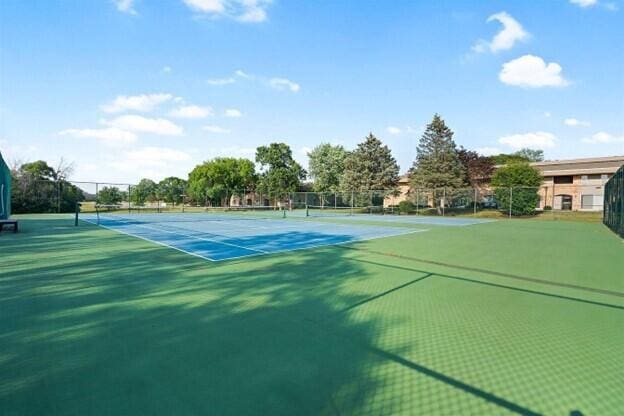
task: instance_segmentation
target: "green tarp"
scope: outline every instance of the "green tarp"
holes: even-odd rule
[[[0,220],[9,219],[11,206],[10,200],[11,192],[11,174],[9,168],[2,157],[2,155],[0,152]]]

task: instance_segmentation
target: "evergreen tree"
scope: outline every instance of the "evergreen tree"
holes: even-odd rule
[[[446,125],[444,121],[439,115],[435,114],[431,123],[427,127],[421,138],[417,148],[417,156],[411,172],[411,182],[413,187],[423,189],[450,188],[457,188],[464,185],[465,171],[459,156],[453,137],[453,132]]]
[[[370,132],[362,143],[358,144],[357,148],[348,155],[344,162],[344,172],[341,183],[341,188],[346,191],[390,190],[396,187],[398,181],[399,167],[389,148],[385,145]]]

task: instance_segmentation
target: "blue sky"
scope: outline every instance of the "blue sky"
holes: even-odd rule
[[[0,3],[0,151],[10,160],[46,159],[54,163],[62,157],[76,165],[72,179],[133,182],[143,177],[185,176],[194,165],[215,156],[253,157],[255,147],[274,141],[289,142],[297,159],[307,166],[306,152],[321,142],[339,143],[351,150],[370,130],[391,147],[404,173],[411,165],[422,129],[437,111],[454,131],[457,144],[486,153],[513,151],[524,146],[544,149],[547,159],[624,154],[624,20],[620,1],[597,0],[384,2],[374,1],[153,0],[31,1],[8,0]]]

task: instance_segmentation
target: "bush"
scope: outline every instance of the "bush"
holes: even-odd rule
[[[552,209],[552,207],[548,205],[544,206],[543,210],[546,211],[551,211]]]
[[[408,214],[414,211],[415,207],[414,203],[410,202],[412,201],[401,201],[399,204],[399,212],[403,214]]]
[[[537,188],[513,188],[513,192],[511,196],[510,193],[509,188],[496,188],[495,193],[499,207],[504,213],[508,213],[510,210],[510,201],[511,203],[511,215],[517,216],[536,215],[536,210],[535,208],[539,200],[539,196],[537,192]]]
[[[517,216],[526,215],[534,215],[536,212],[536,207],[539,200],[538,190],[542,180],[540,172],[525,162],[515,162],[497,169],[492,178],[492,185],[496,187],[495,191],[495,195],[500,209],[505,212],[511,212],[511,215]],[[514,188],[511,193],[510,188]]]

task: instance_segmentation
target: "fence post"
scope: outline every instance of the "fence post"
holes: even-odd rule
[[[443,192],[442,209],[442,215],[444,218],[445,214],[446,196],[446,187],[443,187]]]
[[[60,213],[61,211],[61,180],[57,181],[57,213]]]
[[[131,214],[131,195],[131,186],[129,183],[128,188],[128,213]]]
[[[512,211],[513,193],[513,187],[510,187],[510,193],[509,210],[509,217],[511,220],[512,215]]]
[[[477,197],[478,192],[476,186],[474,189],[474,204],[473,202],[474,208],[474,215],[478,214],[477,213],[477,201],[478,195]]]

